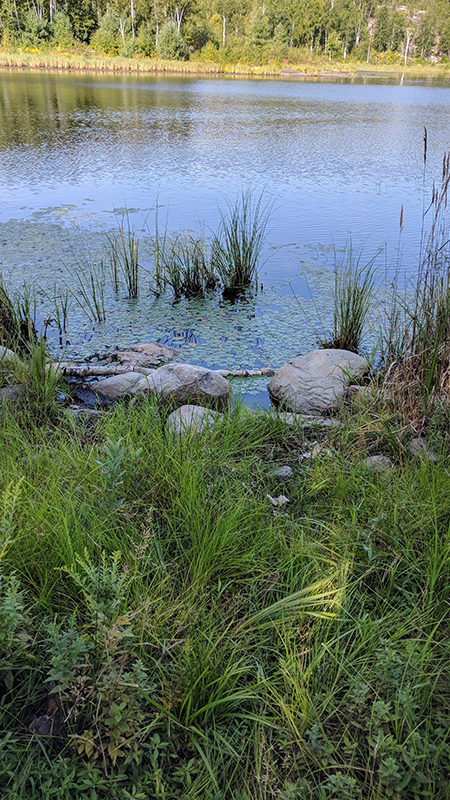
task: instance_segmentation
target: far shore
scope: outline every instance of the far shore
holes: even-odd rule
[[[241,63],[233,64],[224,64],[208,61],[170,61],[141,57],[126,58],[118,56],[106,56],[93,52],[58,53],[54,51],[42,52],[0,51],[0,69],[48,71],[88,71],[104,73],[117,72],[124,73],[227,76],[269,78],[279,77],[285,79],[298,80],[314,78],[338,79],[367,78],[406,78],[450,80],[450,65],[426,64],[412,62],[407,65],[350,61],[342,62],[329,62],[325,56],[313,58],[309,62],[297,63],[270,63],[259,66]]]

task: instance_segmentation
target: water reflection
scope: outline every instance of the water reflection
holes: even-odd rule
[[[333,243],[339,248],[351,234],[356,247],[365,240],[368,257],[387,241],[385,264],[398,264],[398,245],[407,271],[416,270],[423,205],[423,126],[428,128],[428,160],[426,186],[439,177],[442,155],[450,146],[450,90],[447,84],[376,82],[366,76],[356,81],[255,81],[221,78],[2,72],[0,78],[0,223],[30,217],[37,221],[18,242],[16,226],[4,231],[8,246],[3,251],[2,271],[26,270],[48,288],[58,255],[53,222],[62,219],[91,231],[112,227],[114,208],[127,206],[136,225],[159,203],[161,224],[167,219],[172,230],[194,228],[199,221],[209,228],[216,229],[224,196],[232,199],[242,186],[262,187],[276,201],[271,221],[269,259],[260,276],[265,286],[277,287],[274,305],[287,317],[283,335],[288,336],[292,294],[283,282],[294,280],[294,291],[304,291],[298,273],[302,259],[316,270],[333,268]],[[36,253],[45,250],[48,268],[37,270]],[[202,336],[186,314],[182,328]],[[160,336],[176,327],[162,324],[151,332]],[[399,243],[400,207],[404,207],[404,230]],[[256,320],[262,319],[259,301],[255,308]],[[138,336],[139,317],[132,334]],[[266,333],[255,329],[256,338]]]

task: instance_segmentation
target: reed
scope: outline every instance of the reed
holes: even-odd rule
[[[449,225],[447,207],[450,178],[450,154],[444,154],[441,179],[439,186],[433,185],[431,201],[424,215],[424,226],[430,217],[430,228],[428,234],[423,236],[420,249],[421,257],[416,279],[406,295],[394,289],[392,305],[394,313],[383,347],[387,355],[384,390],[395,406],[401,403],[405,416],[420,427],[427,424],[429,411],[443,397],[447,396],[450,389],[450,372],[448,366],[450,355],[450,264]],[[423,161],[426,166],[426,141]]]
[[[36,299],[33,289],[26,285],[23,288],[23,293],[12,294],[6,286],[0,273],[0,340],[2,345],[14,349],[24,350],[30,344],[36,340]]]
[[[335,249],[335,266],[334,270],[335,282],[333,320],[333,328],[331,338],[321,342],[322,346],[329,348],[346,350],[357,353],[361,348],[364,327],[370,312],[373,297],[375,264],[378,254],[372,257],[367,263],[363,263],[363,249],[355,253],[351,240],[339,256]]]
[[[105,297],[105,269],[103,260],[98,264],[86,261],[83,264],[79,259],[73,269],[66,267],[72,283],[66,285],[67,290],[72,296],[91,322],[102,322],[106,320]]]
[[[213,236],[211,247],[211,262],[214,270],[219,276],[223,286],[223,295],[232,297],[251,285],[257,286],[259,261],[267,236],[267,228],[273,203],[265,200],[264,189],[255,200],[254,193],[250,190],[242,190],[238,195],[234,203],[227,201],[227,211],[221,213],[219,229]]]
[[[137,299],[139,292],[139,255],[140,237],[132,227],[130,221],[128,213],[125,214],[119,225],[119,231],[117,235],[107,236],[110,247],[109,252],[109,261],[111,270],[113,286],[115,292],[119,292],[120,280],[121,275],[124,280],[128,299]]]
[[[204,236],[194,236],[186,232],[174,235],[166,234],[160,254],[164,284],[171,287],[176,298],[203,297],[206,290],[215,288],[217,279],[212,270],[209,258],[207,245]]]

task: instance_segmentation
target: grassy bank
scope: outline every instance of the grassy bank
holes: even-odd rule
[[[394,63],[380,59],[369,64],[349,59],[345,61],[329,60],[327,56],[312,56],[306,53],[301,61],[272,62],[261,65],[246,63],[226,63],[201,60],[173,61],[142,57],[126,58],[118,56],[106,56],[92,52],[65,53],[48,51],[42,52],[10,51],[0,51],[0,68],[32,70],[84,70],[101,72],[197,74],[218,74],[258,76],[265,77],[282,76],[301,77],[301,75],[318,77],[323,75],[331,78],[333,73],[353,76],[357,73],[383,73],[395,75],[403,75],[447,77],[450,69],[442,66],[413,62],[405,66],[399,59]]]
[[[2,524],[0,574],[1,719],[0,786],[4,798],[78,797],[151,798],[448,798],[450,757],[449,628],[448,590],[450,497],[448,411],[442,407],[429,428],[428,441],[438,455],[437,463],[419,460],[407,451],[412,430],[377,400],[365,400],[343,410],[343,427],[327,434],[319,458],[303,460],[302,454],[321,433],[289,428],[275,417],[236,412],[210,435],[182,443],[168,438],[156,407],[149,402],[109,412],[96,425],[75,422],[63,411],[39,423],[27,411],[0,409]],[[365,466],[362,459],[373,452],[390,456],[395,468],[379,474]],[[291,465],[293,478],[286,483],[270,474],[279,465]],[[267,497],[288,496],[287,504],[276,507]]]

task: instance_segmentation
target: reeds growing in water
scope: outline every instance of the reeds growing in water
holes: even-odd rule
[[[224,296],[233,296],[249,286],[257,285],[259,261],[267,236],[267,229],[273,204],[265,200],[264,191],[255,199],[252,190],[241,190],[234,203],[227,201],[227,211],[222,212],[218,231],[213,237],[211,247],[211,259],[213,268],[222,283]]]

